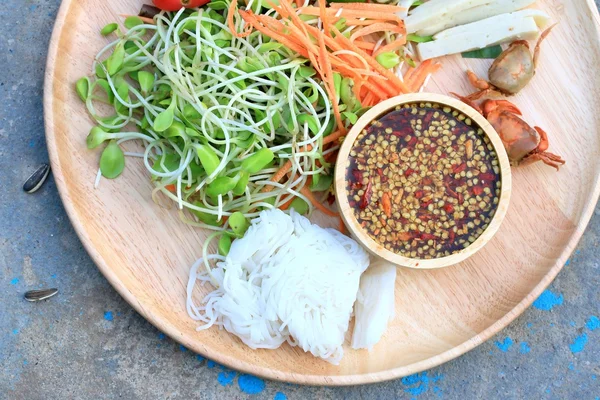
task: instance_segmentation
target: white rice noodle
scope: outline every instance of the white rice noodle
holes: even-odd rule
[[[388,322],[393,319],[395,310],[395,294],[396,266],[384,260],[378,260],[371,263],[371,265],[362,276],[360,282],[360,287],[354,309],[355,313],[355,322],[352,340],[352,348],[357,349],[367,349],[371,350],[374,345],[379,342],[383,334],[387,328]]]
[[[278,209],[264,210],[254,220],[243,238],[234,241],[228,255],[224,261],[217,262],[212,274],[219,287],[204,298],[202,306],[198,307],[194,304],[192,293],[197,280],[208,281],[207,273],[196,273],[201,260],[194,265],[190,274],[187,292],[187,308],[191,317],[204,323],[198,329],[207,329],[214,325],[221,326],[238,337],[251,348],[275,349],[286,341],[290,344],[334,364],[338,364],[343,355],[342,347],[359,286],[360,277],[369,264],[369,256],[355,241],[332,229],[323,229],[293,211],[288,215]]]

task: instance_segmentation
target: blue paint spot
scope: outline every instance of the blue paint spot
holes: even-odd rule
[[[435,394],[439,397],[441,398],[443,394],[442,390],[437,386],[434,386],[433,389],[434,394]]]
[[[26,360],[25,361],[24,359],[23,364],[25,367],[28,363],[28,361]]]
[[[591,379],[592,377],[592,380],[596,380],[597,378],[597,376],[596,375],[592,375]]]
[[[15,278],[17,277],[13,278],[10,282],[11,285],[17,285],[19,282],[19,278]]]
[[[554,323],[550,323],[549,325],[550,327],[554,327],[556,325]]]
[[[533,323],[530,322],[526,324],[527,329],[528,328],[532,328],[533,324]]]
[[[575,327],[576,325],[575,321],[570,321],[569,324],[571,327]]]
[[[402,383],[406,386],[412,386],[405,389],[405,393],[406,392],[414,396],[417,396],[428,391],[430,384],[438,381],[444,377],[440,373],[432,377],[428,377],[428,372],[424,372],[415,374],[402,378]]]
[[[104,314],[104,319],[108,321],[113,321],[114,317],[112,311],[106,311]]]
[[[283,393],[281,392],[277,392],[274,397],[274,400],[287,400],[287,396]]]
[[[237,374],[236,372],[228,369],[226,369],[218,374],[218,378],[217,379],[219,383],[223,386],[227,386],[232,384]]]
[[[565,263],[564,265],[567,266],[571,263],[571,259],[568,259]]]
[[[19,332],[19,330],[17,329],[13,329],[12,333],[15,335],[17,335]]]
[[[495,345],[503,352],[507,352],[512,346],[514,344],[513,340],[509,337],[507,337],[502,341],[504,342],[496,341],[495,340]]]
[[[262,392],[265,388],[265,384],[264,380],[254,376],[245,374],[241,374],[238,379],[238,384],[241,391],[247,394],[257,394]]]
[[[591,316],[586,323],[586,326],[589,330],[594,331],[599,328],[600,328],[600,319],[596,316]]]
[[[187,351],[187,348],[184,346],[180,344],[179,347],[180,351],[185,352]]]
[[[208,360],[207,365],[208,368],[213,368],[218,365],[218,364],[211,360]]]
[[[570,345],[570,350],[571,348],[572,353],[577,353],[582,352],[588,340],[587,334],[583,334],[575,338],[574,342]]]
[[[35,141],[33,138],[31,141],[30,139],[28,146],[31,148],[35,147]]]
[[[57,278],[57,274],[52,274],[51,277],[52,279],[56,279]]]
[[[197,360],[200,362],[204,361],[205,359],[204,357],[200,355],[196,355]]]
[[[570,362],[568,368],[569,370],[573,371],[575,370],[575,366],[574,366],[573,362]]]
[[[165,334],[161,332],[161,333],[158,334],[158,336],[159,340],[163,340],[167,337],[166,336]]]
[[[531,350],[527,342],[521,342],[520,345],[520,353],[523,354],[528,354]]]
[[[549,290],[545,290],[533,304],[534,307],[540,310],[546,311],[550,311],[555,306],[563,304],[564,299],[562,294],[558,295],[555,294]]]

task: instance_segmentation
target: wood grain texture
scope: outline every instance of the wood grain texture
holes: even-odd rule
[[[529,122],[545,127],[550,137],[550,150],[568,160],[559,173],[541,163],[513,170],[511,206],[502,225],[488,245],[468,260],[450,268],[431,270],[398,269],[396,315],[382,340],[371,353],[347,349],[341,365],[336,367],[287,346],[274,351],[249,349],[234,337],[217,329],[198,332],[185,310],[185,287],[189,266],[197,257],[206,234],[182,224],[174,211],[156,206],[150,198],[151,184],[142,163],[129,159],[124,174],[116,181],[103,181],[97,190],[93,189],[99,153],[86,150],[85,138],[92,124],[73,89],[74,82],[81,76],[89,73],[92,59],[107,39],[97,34],[103,25],[118,19],[116,15],[136,13],[143,1],[63,0],[50,45],[46,75],[44,103],[47,141],[54,174],[65,208],[83,244],[107,279],[129,303],[154,325],[187,347],[231,368],[273,379],[309,384],[340,385],[367,383],[396,378],[436,366],[468,351],[497,333],[530,305],[559,272],[584,231],[600,192],[599,175],[600,165],[600,83],[596,73],[600,63],[599,16],[592,0],[540,1],[540,6],[561,23],[542,46],[539,71],[527,89],[512,99],[521,109]],[[467,66],[484,77],[490,62],[449,57],[428,87],[429,91],[466,93],[471,90],[463,74]],[[321,219],[325,225],[335,223]]]
[[[373,107],[360,118],[347,135],[340,149],[335,169],[335,183],[336,201],[342,217],[352,236],[372,254],[399,266],[422,269],[432,269],[448,267],[464,261],[479,251],[491,240],[498,230],[506,215],[510,201],[512,176],[509,160],[500,138],[489,122],[477,111],[458,100],[444,95],[429,93],[414,93],[395,97],[382,102]],[[348,200],[347,179],[349,164],[349,155],[359,134],[373,121],[393,110],[398,105],[424,102],[435,103],[448,106],[472,119],[475,125],[481,128],[489,139],[498,156],[502,186],[501,185],[500,199],[492,220],[482,234],[468,247],[448,256],[429,260],[409,258],[388,250],[379,243],[370,237],[360,225]]]

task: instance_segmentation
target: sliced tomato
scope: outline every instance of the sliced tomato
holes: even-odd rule
[[[183,7],[188,8],[200,7],[210,2],[210,0],[153,0],[154,5],[162,10],[169,11],[177,11]]]

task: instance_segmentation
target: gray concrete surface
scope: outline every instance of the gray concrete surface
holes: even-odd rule
[[[600,274],[599,261],[600,207],[568,265],[536,304],[496,337],[473,351],[436,369],[395,381],[359,387],[337,388],[304,387],[262,380],[234,372],[195,355],[165,337],[127,305],[100,274],[82,247],[65,214],[52,179],[35,195],[25,195],[20,186],[37,164],[47,161],[42,116],[42,88],[46,49],[59,0],[7,0],[0,11],[0,199],[0,399],[128,399],[247,398],[286,399],[330,398],[471,399],[600,399],[600,330],[597,318],[600,314]],[[62,293],[49,301],[37,304],[26,303],[21,296],[26,290],[39,287],[58,287]]]

